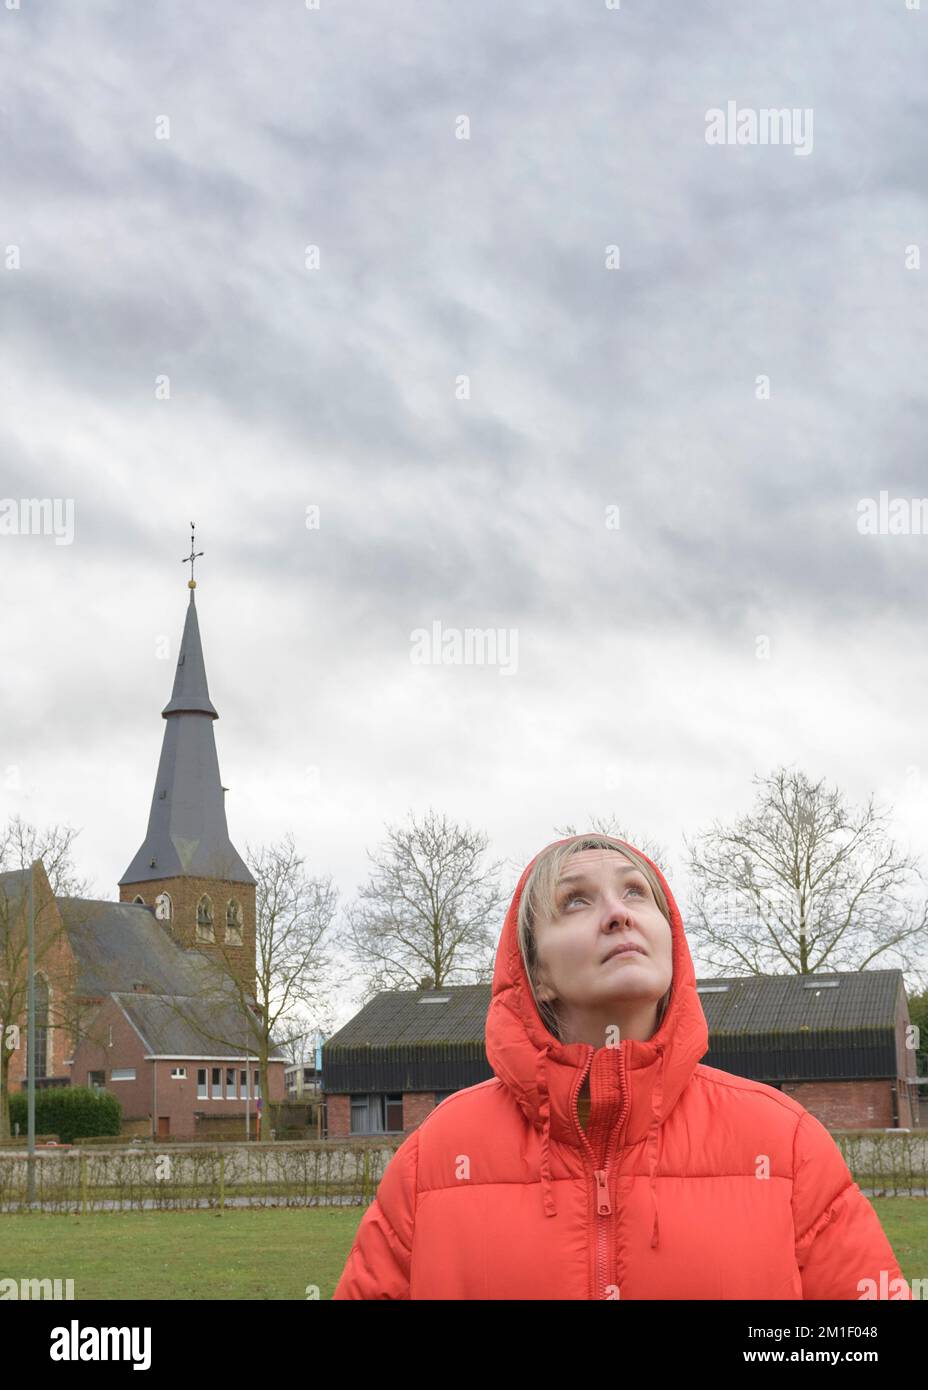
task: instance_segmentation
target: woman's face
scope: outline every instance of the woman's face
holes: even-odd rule
[[[587,1041],[597,1048],[628,1037],[650,1038],[656,1027],[657,1005],[672,981],[672,934],[670,924],[659,909],[647,878],[624,854],[609,850],[592,849],[573,854],[564,863],[556,891],[556,915],[550,920],[536,922],[535,933],[538,962],[537,995],[555,1004],[562,1033],[566,1041]],[[623,946],[638,948],[611,954]],[[618,1038],[605,1030],[618,1028]]]

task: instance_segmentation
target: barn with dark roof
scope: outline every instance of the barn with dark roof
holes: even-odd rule
[[[919,1123],[916,1059],[902,973],[898,969],[807,975],[768,975],[696,980],[709,1029],[709,1049],[702,1064],[760,1081],[788,1093],[832,1130],[915,1128]],[[444,1096],[493,1077],[484,1048],[484,1031],[491,985],[380,993],[323,1046],[323,1079],[328,1137],[356,1134],[411,1132]]]

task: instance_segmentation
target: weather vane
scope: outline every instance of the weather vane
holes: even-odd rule
[[[191,551],[190,555],[183,558],[182,563],[189,563],[191,567],[190,578],[188,582],[188,586],[192,591],[196,586],[196,582],[193,577],[193,568],[195,559],[204,554],[204,552],[195,552],[194,543],[194,523],[191,521]]]

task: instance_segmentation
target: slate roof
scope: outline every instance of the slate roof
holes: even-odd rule
[[[149,1053],[156,1056],[191,1058],[208,1056],[238,1058],[248,1055],[255,1057],[255,1036],[232,1001],[224,1008],[209,1005],[203,1000],[137,993],[114,993],[113,997],[123,1010],[144,1041]],[[284,1054],[273,1048],[268,1060],[285,1061]]]
[[[491,984],[452,986],[438,990],[381,992],[323,1044],[330,1056],[336,1048],[353,1048],[361,1046],[408,1046],[420,1043],[442,1042],[483,1043],[491,990]]]
[[[150,906],[111,901],[58,897],[57,901],[76,958],[78,970],[77,992],[84,997],[98,997],[121,991],[133,992],[136,982],[144,983],[153,993],[191,995],[207,988],[208,964],[198,952],[186,950],[175,941],[157,920]]]
[[[860,972],[834,972],[811,976],[786,975],[698,978],[697,985],[711,1035],[750,1035],[826,1029],[858,1032],[863,1029],[894,1028],[898,990],[904,986],[900,970],[876,970]],[[371,1046],[406,1046],[436,1041],[465,1042],[483,1041],[492,987],[488,984],[453,986],[437,991],[385,991],[375,997],[324,1044],[326,1049]],[[428,1002],[447,997],[447,1003]]]
[[[6,900],[6,904],[3,910],[4,916],[7,920],[12,920],[19,905],[28,891],[29,868],[17,870],[5,871],[0,874],[0,892]]]
[[[77,963],[77,994],[89,998],[113,997],[122,1007],[153,1054],[172,1057],[241,1056],[249,1044],[254,1053],[254,1035],[241,1015],[237,992],[230,983],[228,1003],[217,997],[216,977],[207,958],[195,949],[186,949],[173,940],[148,905],[59,896],[57,902]],[[276,1049],[270,1054],[274,1060],[285,1060]]]
[[[171,698],[162,711],[166,724],[145,839],[119,882],[120,886],[182,875],[217,878],[249,884],[256,882],[229,838],[213,726],[218,714],[209,697],[193,589],[191,590]]]
[[[772,975],[702,979],[696,981],[711,1036],[729,1036],[785,1034],[809,1030],[847,1032],[894,1028],[899,990],[905,985],[899,969],[853,972],[831,972],[809,975]]]

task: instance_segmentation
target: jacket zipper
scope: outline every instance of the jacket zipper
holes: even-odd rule
[[[590,1159],[590,1163],[596,1187],[597,1217],[597,1286],[604,1301],[607,1294],[606,1254],[608,1219],[612,1214],[608,1184],[609,1161],[615,1149],[628,1110],[629,1100],[625,1064],[624,1043],[619,1043],[620,1080],[623,1099],[618,1119],[608,1140],[603,1169],[596,1169],[596,1157],[585,1132],[579,1122],[576,1106],[580,1088],[591,1069],[595,1049],[591,1051],[589,1061],[575,1086],[571,1105],[574,1121]]]

